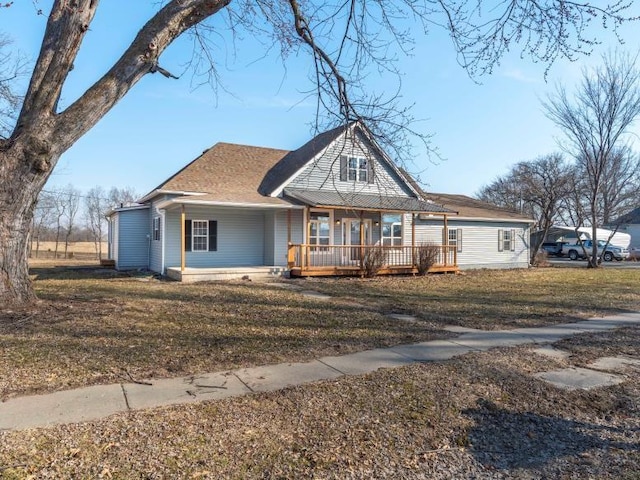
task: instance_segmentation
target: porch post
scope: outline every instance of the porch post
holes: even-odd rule
[[[185,252],[186,248],[185,239],[185,223],[186,217],[184,204],[181,207],[181,272],[184,272],[185,268]]]
[[[305,206],[304,211],[304,230],[303,228],[304,235],[303,242],[305,246],[303,248],[304,251],[302,261],[302,265],[301,266],[303,270],[307,264],[308,266],[309,258],[309,249],[308,245],[310,242],[310,210],[308,206]]]
[[[411,252],[412,266],[416,266],[416,239],[415,222],[416,214],[412,212],[412,220],[411,224],[412,230],[412,248]]]
[[[365,240],[364,227],[364,212],[360,210],[359,218],[360,217],[359,233],[360,241],[360,267],[363,268],[364,264],[364,244]]]
[[[289,244],[291,243],[292,231],[292,224],[291,226],[292,220],[292,214],[291,209],[287,210],[287,243]]]
[[[443,217],[444,228],[443,233],[443,246],[447,246],[443,248],[444,261],[444,265],[447,266],[448,264],[448,256],[449,252],[448,241],[449,237],[448,236],[448,219],[446,214],[444,214]]]

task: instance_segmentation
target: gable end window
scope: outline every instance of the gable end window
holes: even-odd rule
[[[154,217],[153,220],[153,240],[158,242],[161,238],[161,217]]]
[[[366,158],[347,156],[340,156],[340,181],[346,181],[364,183],[374,183],[373,166],[373,162]]]
[[[515,251],[515,229],[498,229],[498,251]]]
[[[185,250],[196,252],[217,251],[217,221],[209,220],[185,220]]]

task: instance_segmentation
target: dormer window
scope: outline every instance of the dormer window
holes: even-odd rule
[[[340,161],[340,181],[346,181],[364,183],[373,183],[373,172],[372,165],[369,159],[361,157],[349,156],[341,156]]]
[[[348,171],[348,180],[353,181],[364,182],[368,182],[367,173],[368,175],[367,161],[365,158],[349,157],[348,162],[349,162]]]

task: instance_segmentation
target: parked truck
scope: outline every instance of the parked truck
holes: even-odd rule
[[[592,240],[583,240],[581,246],[579,243],[562,245],[562,254],[567,256],[572,260],[582,259],[592,255],[593,244]],[[598,256],[602,255],[602,259],[605,261],[610,261],[614,260],[621,261],[629,258],[629,249],[609,244],[604,249],[606,242],[602,240],[598,240]]]

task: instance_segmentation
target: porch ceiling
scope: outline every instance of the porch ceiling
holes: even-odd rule
[[[284,195],[307,205],[317,207],[326,207],[371,210],[375,210],[424,213],[447,214],[454,214],[458,213],[435,203],[423,201],[415,198],[392,196],[366,194],[352,193],[345,193],[333,191],[311,191],[296,189],[284,189]]]

